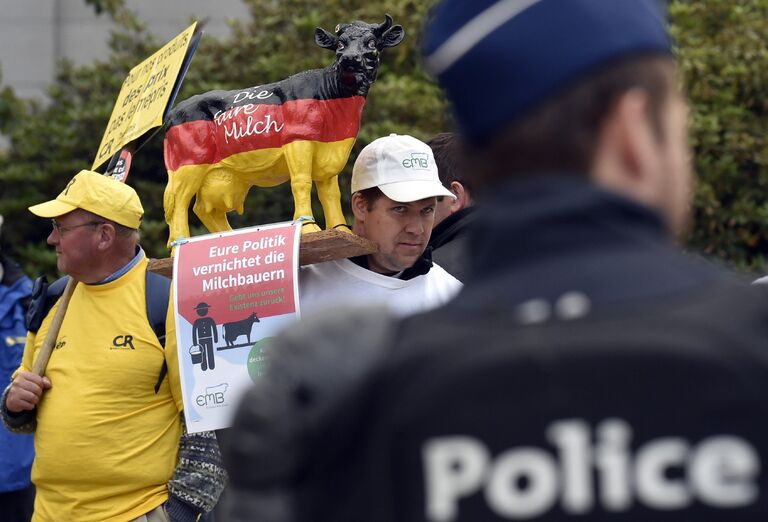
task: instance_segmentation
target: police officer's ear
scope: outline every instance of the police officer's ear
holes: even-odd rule
[[[592,171],[592,180],[605,188],[619,192],[647,204],[660,169],[659,158],[660,138],[654,130],[650,115],[650,100],[647,92],[639,88],[629,90],[620,96],[604,119],[596,145]]]

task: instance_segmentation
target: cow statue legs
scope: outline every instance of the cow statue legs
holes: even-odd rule
[[[311,204],[312,172],[312,166],[314,155],[314,144],[308,141],[295,141],[284,145],[285,159],[290,176],[290,182],[295,208],[293,218],[295,220],[308,218],[312,221],[304,222],[300,233],[304,234],[322,231],[314,220]]]
[[[244,210],[244,202],[251,185],[243,181],[222,169],[210,172],[203,182],[195,198],[193,210],[209,232],[219,232],[232,230],[227,218],[227,212],[234,210],[241,214]],[[338,182],[338,176],[333,176],[329,179],[323,180],[315,180],[319,199],[323,207],[327,229],[335,228],[347,232],[351,232],[347,226],[345,217],[341,208],[341,200]],[[303,215],[307,216],[312,214],[300,214],[299,205],[296,205],[296,215]],[[311,183],[305,181],[311,192]],[[303,229],[311,228],[311,225],[305,225]]]
[[[325,218],[326,229],[337,229],[342,231],[351,233],[351,231],[346,223],[346,219],[341,208],[341,196],[338,181],[338,175],[331,178],[322,180],[315,180],[318,196],[324,212]]]
[[[176,171],[168,171],[168,183],[165,189],[164,198],[165,219],[169,226],[169,248],[175,239],[190,237],[188,221],[188,211],[190,203],[202,184],[207,174],[207,168],[203,166],[185,166]]]

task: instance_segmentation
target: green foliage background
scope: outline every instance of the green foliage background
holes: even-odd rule
[[[393,0],[377,3],[343,0],[322,2],[302,0],[246,0],[252,19],[234,21],[231,38],[218,39],[205,35],[194,58],[177,101],[211,89],[233,89],[277,81],[302,70],[327,66],[335,55],[314,45],[314,30],[318,25],[331,30],[339,23],[358,19],[381,23],[388,12],[406,29],[406,39],[400,46],[384,51],[378,79],[368,98],[361,131],[352,156],[373,139],[390,132],[409,133],[424,139],[445,128],[445,105],[436,86],[422,72],[419,61],[420,30],[430,4],[417,0]],[[143,24],[118,0],[86,1],[115,19],[122,30],[111,37],[109,59],[82,67],[62,62],[55,83],[49,88],[50,106],[17,99],[9,89],[0,91],[0,130],[10,136],[11,146],[6,156],[0,156],[0,213],[7,218],[2,237],[4,249],[12,251],[27,273],[55,275],[55,255],[45,243],[51,225],[30,215],[25,207],[55,196],[78,170],[90,167],[122,82],[129,70],[164,43],[147,33]],[[160,133],[136,155],[128,182],[138,190],[146,211],[142,229],[142,244],[151,257],[166,257],[167,227],[163,219],[162,196],[166,180]],[[293,204],[288,183],[273,189],[253,189],[248,197],[244,216],[229,215],[234,227],[287,220],[293,215]],[[341,178],[342,194],[348,194],[351,160]],[[205,232],[192,216],[193,234]],[[179,31],[186,26],[186,21],[179,21]],[[319,204],[315,215],[323,216]]]
[[[698,184],[694,210],[694,227],[689,239],[690,248],[716,256],[741,268],[762,272],[766,270],[765,254],[768,250],[768,87],[768,0],[687,0],[672,2],[670,12],[673,22],[673,32],[678,44],[682,68],[692,104],[692,140]]]
[[[720,258],[742,269],[764,271],[768,232],[766,118],[767,104],[764,86],[768,84],[768,0],[679,0],[671,2],[670,10],[682,68],[692,101],[692,139],[699,182],[695,202],[695,224],[689,239],[691,248]],[[407,29],[404,43],[384,53],[378,81],[372,89],[364,112],[362,129],[345,172],[341,176],[342,194],[348,194],[349,176],[354,158],[361,148],[375,138],[395,131],[425,138],[452,126],[445,103],[436,85],[423,73],[418,52],[423,24],[431,3],[419,0],[389,0],[374,3],[357,0],[245,0],[252,18],[233,22],[232,37],[220,39],[204,36],[177,101],[211,89],[233,89],[276,81],[307,68],[322,67],[332,62],[333,54],[314,45],[313,30],[318,25],[332,30],[337,23],[354,20],[381,21],[386,12]],[[45,243],[50,224],[30,215],[25,207],[56,195],[73,174],[91,164],[121,84],[128,70],[162,45],[124,5],[123,0],[85,0],[96,9],[114,17],[122,31],[111,36],[109,59],[79,67],[63,61],[49,93],[51,103],[44,107],[32,101],[21,100],[0,83],[0,130],[12,139],[9,151],[0,157],[0,213],[6,217],[1,247],[12,252],[29,275],[55,275],[55,255]],[[146,210],[142,242],[151,257],[165,257],[167,228],[163,219],[162,196],[166,178],[162,156],[162,132],[136,155],[129,183],[139,191]],[[229,218],[235,227],[290,219],[293,204],[287,183],[275,189],[252,189],[244,215]],[[204,231],[193,219],[193,233]]]

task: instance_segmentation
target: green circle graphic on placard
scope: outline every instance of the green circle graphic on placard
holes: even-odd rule
[[[266,357],[264,353],[265,348],[270,344],[275,337],[267,337],[260,340],[254,344],[249,353],[247,361],[247,367],[249,375],[254,382],[263,374],[266,362]]]

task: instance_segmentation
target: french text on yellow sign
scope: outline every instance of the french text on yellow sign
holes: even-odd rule
[[[131,70],[123,83],[92,167],[93,171],[108,160],[124,145],[140,137],[149,130],[162,124],[162,117],[189,46],[197,23],[195,22],[152,55]]]

